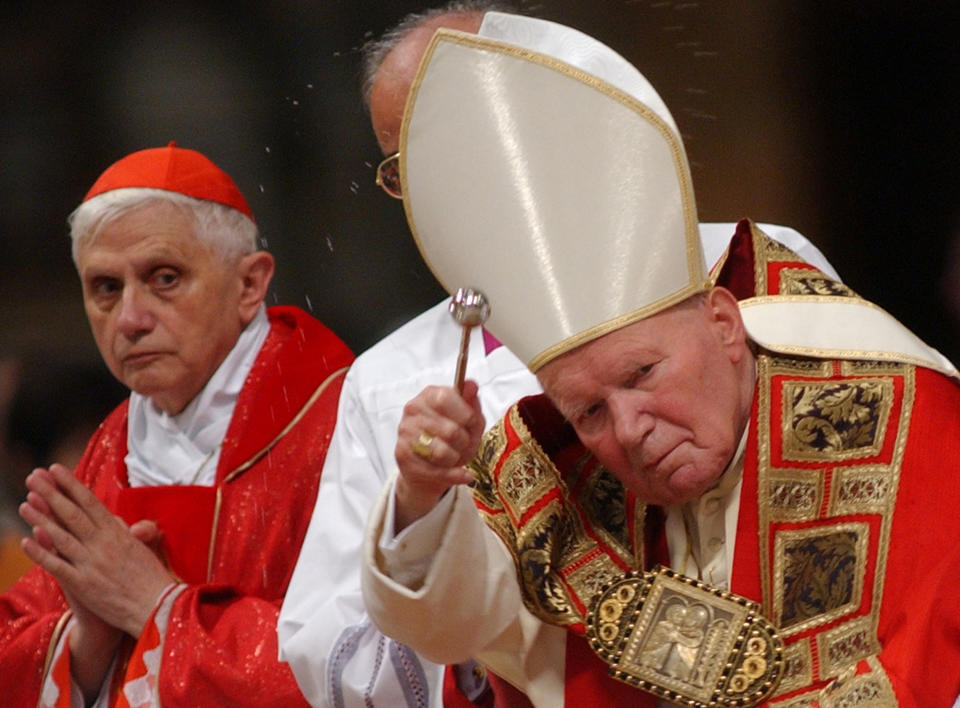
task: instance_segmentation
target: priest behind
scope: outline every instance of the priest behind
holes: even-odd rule
[[[0,692],[11,705],[229,705],[234,706],[305,705],[289,668],[277,661],[275,622],[306,529],[336,411],[337,393],[353,355],[333,333],[298,308],[263,306],[275,265],[271,254],[257,250],[258,231],[247,202],[230,177],[202,154],[171,145],[130,154],[105,170],[70,218],[73,255],[81,282],[85,310],[100,353],[113,375],[132,390],[130,397],[102,422],[73,473],[58,463],[34,470],[27,480],[28,495],[19,512],[34,531],[22,548],[37,565],[0,599]]]

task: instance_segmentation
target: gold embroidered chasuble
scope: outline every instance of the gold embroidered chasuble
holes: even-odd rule
[[[957,552],[938,553],[938,544],[911,534],[922,533],[924,513],[950,507],[951,487],[942,475],[924,480],[926,463],[936,457],[936,419],[952,434],[947,447],[960,461],[960,394],[955,383],[931,370],[893,361],[838,360],[781,356],[758,350],[758,382],[749,427],[731,590],[761,604],[764,615],[778,628],[786,643],[783,677],[770,706],[928,706],[927,697],[943,696],[947,707],[960,686],[935,686],[936,672],[918,666],[918,652],[960,665],[960,647],[950,640],[958,618],[928,632],[918,614],[938,606],[942,590],[935,582],[948,567],[960,568]],[[594,594],[624,572],[669,562],[660,509],[645,507],[588,453],[544,396],[521,400],[485,437],[473,467],[478,476],[473,495],[482,516],[513,554],[526,607],[544,622],[567,627],[573,635],[583,635],[586,611]],[[757,295],[858,297],[803,261],[744,221],[714,276],[741,299]],[[904,591],[914,577],[929,577],[934,585],[911,594]],[[918,558],[933,565],[928,573],[910,573]],[[917,559],[903,546],[912,542]]]

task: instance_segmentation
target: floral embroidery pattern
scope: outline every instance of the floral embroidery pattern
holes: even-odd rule
[[[806,538],[787,544],[784,549],[785,562],[783,607],[779,625],[786,628],[853,602],[857,571],[857,550],[858,534],[851,530]]]
[[[784,385],[784,456],[789,459],[805,459],[809,457],[820,459],[825,455],[839,459],[877,455],[882,444],[892,397],[892,384],[886,379],[877,378],[857,381],[838,381],[821,383],[789,382]]]

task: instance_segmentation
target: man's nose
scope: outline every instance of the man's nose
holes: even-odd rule
[[[151,330],[154,323],[154,315],[150,308],[148,296],[135,286],[128,286],[123,289],[117,323],[118,330],[127,338],[134,339]]]
[[[626,447],[642,444],[655,425],[655,420],[649,409],[646,393],[634,390],[627,390],[615,393],[608,398],[608,405],[613,419],[614,431],[619,443]]]

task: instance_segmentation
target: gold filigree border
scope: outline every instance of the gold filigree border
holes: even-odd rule
[[[886,672],[876,657],[870,657],[865,660],[870,670],[865,673],[856,674],[854,667],[850,667],[843,675],[831,682],[825,687],[807,692],[784,701],[774,701],[769,704],[771,708],[812,708],[816,705],[820,708],[895,708],[900,705]]]
[[[821,633],[816,637],[821,674],[824,678],[839,675],[846,669],[869,657],[879,653],[882,649],[869,616],[839,625],[834,629]]]
[[[799,284],[805,288],[812,280],[830,284],[834,289],[852,293],[853,297],[857,296],[846,286],[838,282],[833,278],[814,267],[797,267],[782,267],[778,272],[778,294],[793,295],[807,295],[811,293],[798,292],[795,288]],[[818,292],[822,295],[836,295],[838,293]]]
[[[769,505],[771,519],[777,521],[808,521],[818,518],[823,503],[824,493],[824,477],[817,470],[772,468],[769,471],[767,490],[760,490]],[[811,497],[808,504],[803,499],[807,496]],[[799,494],[806,489],[810,490],[808,494]]]
[[[903,387],[897,435],[894,447],[892,462],[889,468],[890,487],[887,495],[886,504],[881,515],[882,521],[877,556],[871,617],[873,630],[875,637],[882,600],[895,506],[898,493],[902,465],[909,433],[912,411],[916,392],[915,369],[911,365],[902,368],[903,380]]]
[[[884,513],[892,508],[889,498],[894,491],[890,467],[883,465],[867,465],[860,467],[839,467],[834,472],[828,505],[828,514],[833,516],[876,513]],[[861,488],[857,495],[857,487]]]
[[[759,556],[761,587],[764,613],[768,616],[773,617],[772,609],[773,605],[770,585],[769,536],[767,530],[773,520],[769,500],[763,497],[762,491],[769,488],[769,482],[771,451],[770,433],[771,425],[771,379],[777,367],[772,366],[773,361],[767,356],[757,356],[758,391],[759,401],[758,405],[757,460],[758,518],[760,551]]]
[[[784,647],[784,667],[783,676],[777,690],[777,695],[783,695],[812,684],[813,680],[813,666],[812,651],[809,639],[805,638]]]

